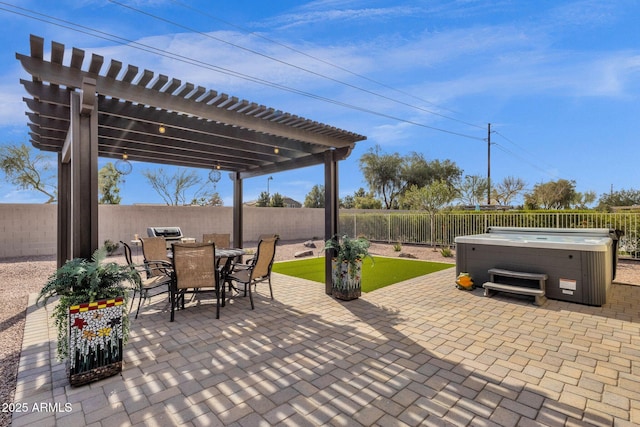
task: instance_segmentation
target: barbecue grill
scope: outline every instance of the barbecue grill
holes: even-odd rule
[[[180,242],[183,237],[184,237],[180,228],[181,227],[147,227],[147,233],[149,237],[164,237],[166,241],[167,248],[171,248],[172,243]]]

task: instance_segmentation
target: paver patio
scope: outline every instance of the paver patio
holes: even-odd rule
[[[426,425],[484,426],[587,425],[622,426],[640,425],[640,287],[614,284],[606,306],[592,307],[550,300],[540,308],[532,305],[530,299],[505,294],[486,299],[480,290],[465,292],[454,288],[455,268],[386,287],[349,302],[341,302],[324,295],[324,285],[274,273],[274,301],[262,287],[252,312],[247,299],[237,298],[221,310],[221,319],[215,320],[215,306],[208,300],[177,313],[175,323],[169,323],[165,297],[157,296],[132,323],[131,339],[125,350],[125,365],[122,375],[74,389],[68,385],[63,364],[55,363],[55,330],[45,308],[34,306],[35,296],[30,299],[15,400],[29,410],[13,415],[13,426],[38,425],[194,425],[258,426],[263,425],[409,426]],[[32,406],[47,402],[59,404],[37,413]]]

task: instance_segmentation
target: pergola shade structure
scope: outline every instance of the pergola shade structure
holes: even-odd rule
[[[103,57],[95,54],[86,62],[84,50],[73,48],[68,53],[63,44],[52,42],[50,60],[44,59],[44,39],[32,35],[30,39],[31,55],[15,54],[23,67],[32,77],[31,81],[20,80],[30,97],[23,99],[27,103],[31,143],[38,149],[57,152],[59,160],[58,213],[58,264],[74,257],[89,257],[98,246],[97,231],[97,157],[121,159],[125,152],[129,160],[228,171],[234,182],[234,245],[242,245],[242,179],[320,164],[325,165],[325,238],[331,238],[337,231],[338,193],[337,162],[349,156],[356,142],[367,138],[360,135],[234,97],[129,65],[113,60],[106,64]],[[65,64],[66,53],[71,57]]]

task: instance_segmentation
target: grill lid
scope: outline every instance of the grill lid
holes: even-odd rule
[[[147,233],[149,237],[163,237],[166,239],[179,239],[183,237],[180,227],[147,227]]]

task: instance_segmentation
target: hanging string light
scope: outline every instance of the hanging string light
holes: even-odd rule
[[[128,160],[128,155],[125,151],[122,155],[122,159],[117,160],[115,164],[115,167],[116,171],[122,175],[128,175],[132,170],[132,166],[130,162]]]

